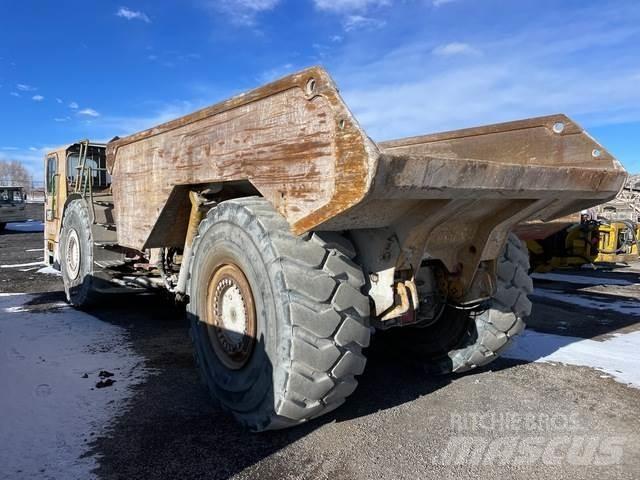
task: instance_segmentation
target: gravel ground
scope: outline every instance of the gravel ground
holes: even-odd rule
[[[640,478],[640,389],[628,387],[592,368],[499,359],[488,368],[466,375],[445,378],[428,376],[420,367],[400,355],[388,353],[373,340],[368,364],[357,391],[342,408],[327,416],[295,429],[259,434],[246,433],[211,402],[196,373],[185,321],[178,310],[158,295],[116,297],[103,308],[91,313],[102,322],[125,328],[135,354],[143,358],[150,375],[136,387],[127,408],[122,410],[90,444],[86,454],[98,456],[96,475],[99,479],[168,478],[233,478],[290,479],[304,478],[359,479],[510,477],[515,478]],[[622,313],[613,309],[590,308],[534,295],[534,311],[528,327],[544,333],[606,341],[614,334],[640,330],[638,312]],[[596,274],[606,278],[629,279],[629,285],[599,288],[568,282],[536,280],[536,288],[572,295],[588,295],[606,304],[623,298],[634,301],[638,296],[638,269],[624,268]],[[60,277],[13,268],[0,269],[0,292],[40,293],[41,305],[57,304],[63,297]],[[42,234],[10,232],[0,235],[0,265],[25,264],[41,260]]]

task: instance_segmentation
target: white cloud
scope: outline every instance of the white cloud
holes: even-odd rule
[[[344,29],[348,32],[356,30],[365,29],[376,29],[384,27],[387,23],[383,20],[365,16],[359,15],[349,15],[343,20],[343,25]]]
[[[64,116],[66,117],[55,117],[54,120],[56,122],[65,122],[70,120],[71,118],[68,116]]]
[[[63,100],[59,98],[56,98],[56,102],[59,104],[62,104],[63,102]]]
[[[278,4],[280,0],[233,0],[228,3],[233,3],[240,7],[258,11],[270,10]]]
[[[107,115],[101,116],[92,120],[91,130],[88,134],[89,138],[96,139],[102,138],[105,139],[113,138],[113,135],[124,136],[150,128],[185,115],[205,106],[211,104],[211,93],[206,102],[202,102],[194,103],[186,101],[162,104],[158,105],[156,109],[152,110],[149,115],[144,117],[121,115]]]
[[[439,56],[467,55],[474,55],[480,52],[466,43],[456,42],[446,44],[435,47],[432,51],[433,54]]]
[[[79,108],[79,106],[77,102],[73,101],[68,104],[69,108],[74,109],[74,110]]]
[[[41,95],[34,95],[33,97],[32,95],[32,100],[39,102],[43,101],[45,97]]]
[[[374,17],[368,14],[369,11],[380,7],[390,6],[393,0],[313,0],[316,7],[319,10],[341,15],[343,27],[346,32],[364,29],[377,29],[386,25],[386,21]],[[343,38],[337,34],[330,38],[334,42],[340,42]]]
[[[449,3],[452,3],[459,0],[433,0],[432,3],[434,7],[438,7]]]
[[[138,11],[133,11],[126,7],[120,7],[116,13],[116,16],[124,18],[128,20],[140,20],[147,23],[151,23],[150,19],[144,12]]]
[[[613,78],[602,74],[593,79],[583,71],[566,68],[560,71],[540,63],[527,64],[525,59],[520,63],[489,62],[471,66],[463,66],[430,76],[427,69],[408,67],[404,69],[389,61],[387,68],[396,68],[398,74],[390,78],[348,85],[342,89],[345,99],[367,131],[374,139],[379,140],[429,133],[561,112],[566,113],[582,122],[586,120],[598,126],[614,120],[617,115],[619,119],[640,119],[640,93],[635,82],[621,72]],[[380,72],[378,68],[365,67],[361,72]]]
[[[77,112],[79,116],[80,115],[91,117],[99,117],[100,115],[97,111],[91,108],[86,108]]]
[[[372,7],[387,6],[391,4],[391,0],[314,0],[314,4],[318,9],[328,11],[339,13],[343,13],[357,11],[364,11]]]
[[[22,84],[18,83],[20,84],[16,84],[16,88],[21,91],[25,92],[29,92],[37,90],[38,89],[34,87],[26,84]]]
[[[261,13],[271,10],[277,6],[281,0],[209,0],[204,3],[205,7],[221,12],[229,16],[234,24],[245,26],[253,26],[256,22],[256,16]]]
[[[363,61],[353,57],[352,51],[368,49],[368,40],[353,38],[349,56],[334,58],[332,72],[336,78],[347,103],[369,135],[376,140],[381,140],[448,130],[561,112],[566,113],[588,129],[607,124],[640,121],[640,90],[638,86],[637,60],[629,47],[640,32],[640,22],[629,17],[627,24],[612,29],[622,14],[613,7],[607,11],[588,9],[570,20],[545,17],[514,34],[492,35],[482,38],[474,37],[473,49],[483,54],[461,56],[459,62],[444,65],[433,53],[434,44],[419,36],[397,48],[379,52],[375,60]],[[443,50],[449,53],[466,49],[457,47]],[[604,46],[617,54],[607,54]]]
[[[19,97],[22,96],[18,93],[13,91],[9,93],[11,94],[10,95],[15,97]]]
[[[295,69],[294,65],[290,63],[286,63],[288,64],[281,65],[265,71],[261,73],[258,77],[258,81],[261,83],[268,83],[280,78],[293,72]]]
[[[196,61],[202,58],[201,54],[195,52],[183,53],[173,50],[146,55],[148,61],[155,62],[159,65],[170,68],[183,64]]]

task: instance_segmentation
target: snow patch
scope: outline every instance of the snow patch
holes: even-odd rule
[[[590,309],[601,310],[608,310],[629,315],[640,316],[640,302],[631,300],[621,300],[613,299],[618,297],[612,297],[611,301],[599,300],[594,297],[585,297],[573,292],[569,294],[551,290],[535,288],[533,295],[549,299],[571,304]]]
[[[41,268],[35,273],[48,274],[52,275],[61,276],[62,275],[60,271],[56,269],[51,266],[48,266]]]
[[[71,309],[50,309],[50,304],[38,303],[39,295],[0,294],[0,383],[2,390],[0,398],[0,462],[2,473],[22,478],[40,477],[74,479],[90,478],[92,469],[96,467],[96,460],[92,457],[79,458],[87,452],[87,443],[101,433],[111,420],[125,405],[131,394],[131,386],[141,382],[147,373],[143,367],[143,359],[133,353],[125,336],[125,330],[82,312]],[[95,388],[101,370],[113,372],[115,383],[107,388]],[[59,302],[51,302],[57,307]]]
[[[0,264],[0,268],[13,268],[28,267],[37,266],[41,266],[45,263],[43,261],[39,261],[37,262],[25,263],[21,264],[1,265]]]
[[[640,285],[640,283],[634,283],[630,281],[622,279],[607,278],[590,276],[573,275],[553,273],[534,273],[530,275],[534,279],[569,283],[583,285],[604,285],[627,286],[631,286]]]
[[[43,311],[42,305],[33,305],[23,304],[25,305],[20,305],[8,307],[4,309],[4,312],[9,313],[39,312]],[[67,309],[71,308],[69,304],[65,302],[54,302],[46,304],[46,310],[54,310]]]
[[[23,232],[27,233],[42,232],[44,231],[44,223],[41,221],[28,221],[26,222],[11,222],[7,223],[5,228],[6,230]]]
[[[640,357],[638,353],[640,349],[640,330],[626,334],[614,334],[609,340],[599,341],[574,337],[557,335],[527,330],[518,337],[514,346],[503,354],[504,357],[532,362],[556,362],[570,365],[591,367],[606,374],[619,382],[640,389]]]

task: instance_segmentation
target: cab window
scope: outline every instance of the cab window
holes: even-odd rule
[[[111,182],[111,177],[107,171],[106,166],[106,157],[104,147],[89,146],[85,162],[85,168],[88,174],[93,188],[96,189],[105,188],[109,186]],[[71,151],[67,157],[67,179],[70,185],[73,185],[81,169],[79,152],[75,151]]]
[[[18,189],[14,190],[13,190],[12,194],[14,203],[23,203],[25,199],[24,200],[24,196],[22,190]]]
[[[0,203],[6,204],[10,204],[23,203],[24,199],[23,188],[2,188],[0,191]]]
[[[47,157],[47,168],[46,185],[47,193],[53,194],[55,190],[55,177],[57,173],[57,159],[55,156]]]

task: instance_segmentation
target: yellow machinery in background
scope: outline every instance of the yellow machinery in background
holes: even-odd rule
[[[623,263],[639,260],[640,218],[640,175],[631,175],[615,199],[593,208],[552,221],[542,222],[532,225],[528,225],[526,229],[516,230],[521,239],[526,241],[530,254],[531,266],[534,271],[542,272],[560,268],[576,268],[586,264],[610,263]]]
[[[611,263],[637,260],[639,256],[639,249],[638,240],[640,237],[640,224],[627,221],[608,224],[600,224],[597,229],[599,241],[598,246],[598,254],[594,262],[606,262]]]
[[[626,220],[613,222],[584,220],[580,223],[574,224],[542,240],[527,240],[527,244],[530,254],[532,270],[542,272],[562,268],[575,268],[587,264],[628,262],[639,258],[638,240],[640,236],[640,224]]]

